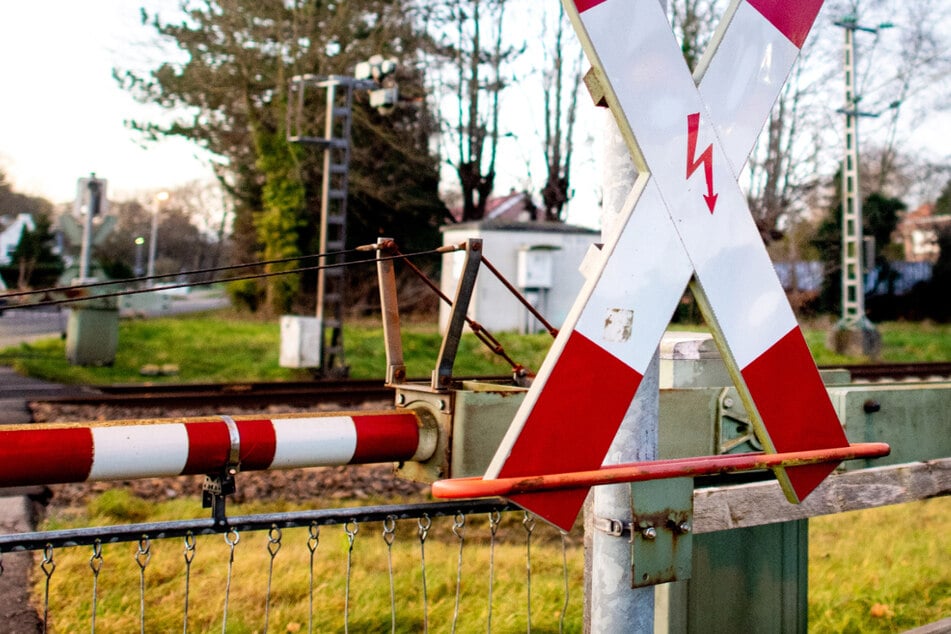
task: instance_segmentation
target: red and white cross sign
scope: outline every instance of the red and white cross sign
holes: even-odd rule
[[[625,205],[619,231],[605,244],[597,272],[591,274],[484,477],[488,479],[589,470],[600,466],[686,286],[695,275],[694,292],[767,452],[781,452],[840,447],[849,445],[756,228],[736,179],[821,7],[821,0],[735,0],[729,7],[721,30],[692,78],[658,0],[565,0],[566,5],[641,175]],[[516,495],[512,500],[562,528],[569,529],[583,503],[586,489]],[[789,500],[800,501],[835,467],[834,463],[775,470]]]

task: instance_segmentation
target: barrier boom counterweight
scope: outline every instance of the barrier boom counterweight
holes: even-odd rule
[[[425,430],[417,414],[405,411],[390,411],[294,415],[285,417],[227,416],[141,421],[118,421],[90,424],[58,424],[43,426],[0,426],[0,486],[13,486],[208,474],[231,469],[246,471],[285,469],[428,459],[435,447],[435,441]]]

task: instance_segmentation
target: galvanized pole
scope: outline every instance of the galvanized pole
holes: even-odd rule
[[[611,536],[594,528],[594,518],[616,519],[628,524],[632,521],[631,488],[628,484],[595,487],[585,509],[586,578],[585,631],[590,633],[619,632],[634,634],[652,634],[654,627],[654,587],[632,589],[631,545],[628,537]],[[613,464],[657,459],[659,397],[659,363],[656,353],[645,373],[633,402],[616,435],[604,464]],[[606,240],[617,229],[618,215],[637,177],[631,157],[613,116],[608,112],[605,127],[604,172],[604,200],[602,218],[602,239]]]
[[[842,287],[841,328],[858,329],[865,327],[865,313],[863,271],[863,228],[862,205],[859,176],[858,123],[858,102],[856,94],[854,29],[846,25],[845,30],[845,104],[844,113],[846,118],[845,141],[846,149],[842,172],[842,200],[843,210],[841,243]]]
[[[867,319],[865,311],[863,245],[863,216],[860,180],[858,123],[861,116],[879,116],[873,113],[860,112],[859,107],[860,97],[857,92],[855,36],[856,30],[876,34],[882,28],[889,28],[891,24],[883,24],[876,27],[859,26],[855,16],[849,16],[834,23],[845,30],[844,62],[845,82],[845,103],[840,112],[846,116],[845,139],[845,153],[842,170],[841,282],[841,317],[832,336],[833,348],[836,352],[876,356],[880,348],[880,336],[872,323]]]

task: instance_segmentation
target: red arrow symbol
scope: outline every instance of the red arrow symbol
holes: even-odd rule
[[[694,113],[687,116],[688,132],[688,148],[686,176],[688,180],[702,164],[704,168],[704,173],[707,186],[707,194],[703,196],[711,213],[713,215],[718,196],[713,189],[713,147],[711,143],[698,158],[696,152],[699,128],[700,113]]]

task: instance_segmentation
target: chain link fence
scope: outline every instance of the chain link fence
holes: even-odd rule
[[[568,535],[503,502],[492,500],[268,513],[229,518],[224,527],[211,519],[181,520],[0,535],[0,572],[4,556],[24,550],[34,553],[33,599],[45,631],[139,632],[445,632],[580,631],[583,607],[580,591],[583,565],[581,548]]]

